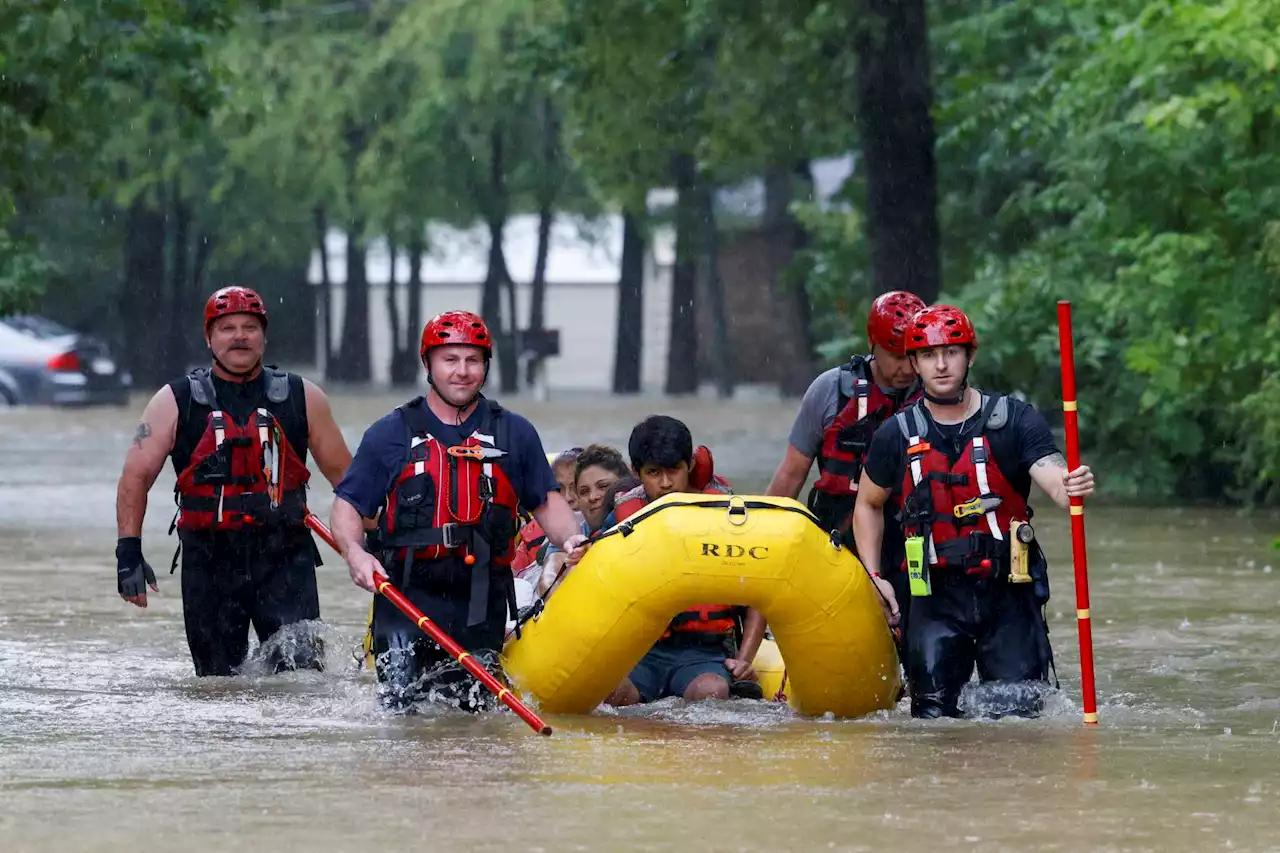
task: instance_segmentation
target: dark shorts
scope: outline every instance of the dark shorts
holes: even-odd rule
[[[319,558],[309,533],[299,531],[273,538],[254,533],[183,533],[181,582],[185,630],[197,676],[231,676],[244,663],[248,650],[250,626],[263,644],[285,626],[321,617],[315,573]],[[278,651],[268,663],[272,670],[323,669],[323,644],[320,636],[309,636]]]
[[[723,664],[728,656],[724,641],[718,639],[693,641],[669,638],[658,642],[636,665],[629,675],[629,679],[637,689],[643,702],[650,702],[670,696],[683,697],[685,690],[701,675],[709,673],[721,677],[729,684],[730,674]]]

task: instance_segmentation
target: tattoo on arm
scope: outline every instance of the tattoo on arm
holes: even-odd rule
[[[148,423],[143,422],[138,425],[133,437],[132,443],[139,448],[141,448],[143,441],[152,435],[152,431]]]
[[[1064,470],[1067,466],[1066,461],[1061,453],[1053,453],[1038,460],[1034,463],[1035,467],[1046,467],[1053,466]]]

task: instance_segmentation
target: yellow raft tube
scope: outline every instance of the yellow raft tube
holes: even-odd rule
[[[767,699],[777,692],[785,659],[787,702],[801,714],[855,717],[894,706],[901,686],[897,654],[876,591],[863,567],[848,549],[834,545],[803,506],[795,500],[762,496],[673,494],[656,501],[597,541],[547,600],[542,612],[523,626],[521,639],[512,638],[504,647],[504,670],[516,688],[547,713],[589,713],[605,699],[660,637],[676,614],[695,605],[711,603],[753,606],[764,615],[778,646],[765,642],[756,660]]]

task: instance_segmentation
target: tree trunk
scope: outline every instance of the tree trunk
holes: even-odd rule
[[[794,280],[788,276],[797,248],[797,233],[802,228],[790,212],[795,193],[795,167],[769,166],[765,173],[765,196],[763,222],[769,258],[769,282],[779,334],[775,339],[779,387],[784,396],[803,396],[814,375],[813,343],[809,323],[809,300],[802,281]],[[798,167],[808,174],[807,162]]]
[[[401,377],[402,384],[413,385],[418,381],[420,362],[421,334],[425,323],[422,303],[423,289],[422,270],[427,250],[425,242],[425,223],[417,221],[409,244],[408,250],[412,265],[407,306],[408,313],[405,363]]]
[[[505,263],[505,251],[501,246],[502,268],[504,272],[504,282],[503,286],[507,304],[506,315],[507,327],[509,331],[508,344],[505,348],[507,355],[505,359],[500,359],[500,388],[504,394],[515,394],[519,387],[519,359],[523,352],[523,337],[519,323],[515,284],[510,275]]]
[[[718,393],[721,398],[727,399],[732,397],[735,383],[732,366],[732,351],[729,338],[723,286],[718,269],[718,238],[714,206],[715,185],[705,173],[698,176],[696,194],[701,233],[702,277],[710,311],[712,326],[712,356]]]
[[[126,343],[125,360],[139,385],[158,384],[170,378],[162,347],[155,334],[156,327],[174,319],[164,317],[163,307],[157,318],[157,306],[164,306],[164,259],[165,223],[162,215],[149,207],[145,198],[141,196],[133,201],[128,210],[123,254],[124,280],[122,290],[122,326]]]
[[[930,77],[925,0],[866,0],[871,20],[854,18],[856,28],[858,120],[867,179],[868,236],[874,285],[877,292],[899,289],[914,292],[928,304],[936,300],[940,286],[940,258],[934,128],[931,117],[932,95]]]
[[[550,235],[553,217],[550,199],[544,199],[539,211],[539,216],[535,265],[531,289],[531,308],[529,329],[536,334],[544,330],[545,324],[546,272],[549,250]],[[529,360],[526,381],[530,387],[535,384],[543,360],[540,356]]]
[[[183,200],[178,180],[174,179],[169,184],[169,211],[172,223],[170,246],[169,290],[170,322],[168,326],[168,345],[165,352],[165,360],[177,371],[183,371],[189,364],[188,351],[189,333],[188,318],[192,316],[189,271],[189,239],[191,215],[189,207]]]
[[[559,126],[550,98],[544,97],[540,99],[542,142],[542,162],[540,172],[538,207],[539,206],[538,241],[530,296],[531,300],[529,328],[535,333],[541,333],[545,327],[546,273],[555,200],[558,194]],[[529,360],[526,381],[531,388],[536,382],[544,359],[539,356]]]
[[[321,276],[319,305],[322,316],[322,340],[318,355],[321,359],[320,369],[325,380],[333,378],[333,323],[332,300],[332,282],[328,262],[326,236],[328,227],[326,210],[322,205],[317,205],[313,210],[313,220],[320,261]]]
[[[198,296],[203,293],[205,285],[205,277],[210,259],[216,245],[216,235],[211,233],[198,233],[196,240],[195,258],[193,267],[191,292]]]
[[[393,353],[390,372],[392,384],[398,386],[411,386],[417,383],[419,364],[418,358],[422,325],[421,283],[421,271],[422,257],[425,251],[421,234],[421,222],[415,225],[419,233],[415,236],[412,230],[409,243],[404,251],[409,258],[410,272],[409,279],[404,286],[407,290],[406,303],[406,313],[403,324],[399,320],[399,305],[396,306],[396,342]]]
[[[366,251],[359,238],[365,228],[362,221],[356,221],[349,224],[347,247],[347,271],[340,352],[331,375],[338,380],[355,383],[368,383],[371,379],[371,361],[369,331],[369,294],[366,264]]]
[[[518,386],[517,319],[515,315],[511,279],[505,260],[504,234],[508,205],[505,166],[505,145],[501,126],[495,126],[490,136],[491,150],[489,184],[491,195],[487,220],[491,242],[489,252],[487,273],[482,293],[481,314],[493,334],[501,336],[497,350],[500,379],[500,388],[503,393],[514,393]],[[511,316],[504,319],[510,324],[505,324],[501,306],[503,291],[507,289]]]
[[[692,155],[681,153],[674,157],[673,166],[675,187],[678,193],[676,213],[676,256],[672,274],[670,336],[667,359],[666,393],[674,395],[697,393],[699,382],[696,311],[697,307],[697,252],[698,214],[695,196],[696,166]]]
[[[634,214],[623,212],[623,240],[620,267],[619,292],[615,339],[616,343],[613,384],[614,394],[638,394],[642,387],[644,254],[645,242],[640,223]]]
[[[398,235],[395,228],[388,230],[390,272],[386,286],[386,305],[390,338],[390,350],[388,360],[388,374],[392,385],[400,384],[399,377],[405,357],[405,342],[409,336],[401,321],[398,297],[399,285],[397,281],[396,269],[399,255]]]

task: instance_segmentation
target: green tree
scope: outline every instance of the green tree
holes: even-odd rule
[[[220,98],[218,74],[206,56],[209,39],[229,27],[240,4],[233,2],[184,3],[164,0],[140,4],[95,0],[67,4],[56,0],[31,0],[0,5],[0,228],[7,232],[0,240],[0,312],[26,304],[41,290],[50,267],[33,256],[39,251],[38,236],[25,229],[22,217],[35,216],[40,200],[75,187],[87,187],[92,194],[100,194],[114,175],[99,155],[101,140],[111,132],[124,106],[118,97],[132,87],[146,85],[151,97],[173,104],[176,122],[184,128],[205,118]]]
[[[981,261],[961,301],[974,309],[984,344],[979,377],[1023,389],[1043,404],[1057,395],[1054,302],[1063,297],[1075,302],[1082,427],[1093,454],[1111,471],[1109,491],[1139,497],[1275,497],[1280,462],[1275,367],[1280,356],[1280,311],[1273,297],[1277,285],[1276,236],[1280,217],[1277,55],[1280,9],[1278,0],[1226,0],[1214,3],[1075,0],[1064,5],[1058,34],[1028,70],[1039,82],[1009,86],[1000,111],[1032,141],[1031,159],[1043,165],[1043,174],[1009,196],[1004,208],[1032,225],[1035,235],[1026,248],[1006,257],[991,251]]]

